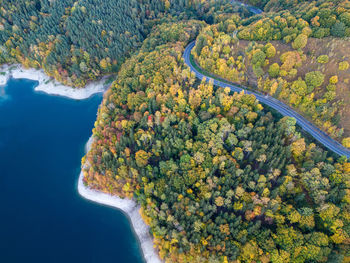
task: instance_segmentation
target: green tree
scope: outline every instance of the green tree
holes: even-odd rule
[[[331,34],[334,36],[339,37],[344,37],[345,35],[346,27],[344,23],[342,22],[336,22],[333,26],[331,30]]]
[[[259,49],[255,51],[254,52],[252,58],[252,64],[256,65],[257,66],[262,66],[264,63],[266,58],[266,54],[261,50]]]
[[[302,49],[306,46],[308,41],[308,37],[306,35],[302,34],[298,35],[294,41],[293,40],[292,47],[295,49]]]
[[[307,86],[305,82],[305,81],[300,78],[299,79],[293,82],[291,86],[291,89],[297,94],[301,96],[305,96],[308,92]]]
[[[266,51],[265,52],[267,57],[269,58],[273,58],[276,54],[276,48],[270,43],[265,46]]]
[[[341,14],[339,18],[340,18],[340,21],[344,23],[347,27],[350,27],[350,12],[345,12]]]
[[[305,76],[305,80],[307,85],[311,87],[318,87],[322,85],[324,81],[325,76],[324,75],[324,74],[319,71],[311,71],[313,72],[308,72]]]
[[[279,64],[277,63],[273,63],[275,64],[270,65],[268,72],[270,76],[270,77],[275,78],[279,76],[280,68]]]

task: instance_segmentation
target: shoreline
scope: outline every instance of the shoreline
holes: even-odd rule
[[[153,239],[149,232],[149,227],[144,222],[139,212],[140,206],[134,201],[130,199],[124,199],[91,189],[83,184],[83,178],[84,176],[82,170],[79,175],[78,184],[78,191],[81,196],[86,199],[97,203],[105,205],[114,207],[123,211],[128,216],[134,231],[140,243],[141,248],[145,262],[150,263],[160,263],[162,262],[159,257],[157,252],[153,246]],[[86,154],[90,149],[93,141],[93,137],[91,136],[88,141],[85,147]]]
[[[108,77],[104,77],[100,80],[95,82],[88,83],[84,88],[73,88],[62,84],[50,77],[46,75],[42,69],[39,70],[35,69],[26,69],[22,66],[18,64],[13,65],[9,65],[5,64],[5,65],[0,66],[0,86],[4,86],[11,78],[16,79],[27,79],[40,82],[34,89],[37,93],[39,91],[52,95],[61,96],[77,100],[83,100],[88,98],[95,94],[99,93],[103,93],[109,88],[110,84],[106,85],[105,82]]]
[[[73,88],[62,84],[45,74],[43,70],[31,69],[26,69],[21,65],[6,65],[0,66],[0,87],[5,86],[10,79],[27,79],[37,81],[38,85],[34,89],[34,91],[47,93],[49,95],[55,95],[77,100],[83,100],[88,98],[97,93],[103,93],[109,88],[110,84],[105,85],[105,82],[108,77],[103,77],[101,80],[87,84],[84,88]],[[91,189],[83,184],[83,173],[81,169],[78,181],[78,192],[80,196],[88,200],[104,205],[110,206],[121,210],[126,214],[137,237],[140,245],[145,262],[150,263],[162,263],[157,252],[153,246],[153,239],[149,232],[149,226],[146,225],[139,212],[141,206],[131,199],[124,199]],[[93,137],[91,136],[86,144],[85,149],[86,154],[89,150],[93,141]]]

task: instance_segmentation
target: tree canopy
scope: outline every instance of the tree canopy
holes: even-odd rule
[[[182,55],[184,48],[204,24],[193,21],[185,23],[168,24],[156,28],[148,38],[138,54],[134,55],[122,67],[116,81],[105,97],[94,128],[94,142],[87,156],[84,180],[87,185],[99,190],[124,197],[136,199],[141,205],[141,212],[145,221],[149,224],[160,256],[167,262],[253,262],[325,262],[331,258],[344,259],[348,250],[349,234],[349,190],[348,185],[350,165],[345,159],[336,160],[315,144],[309,143],[296,131],[295,120],[289,117],[278,119],[265,110],[253,96],[242,93],[230,93],[229,89],[218,89],[207,83],[198,83],[183,62]],[[182,33],[171,39],[163,32],[174,31]],[[149,46],[157,41],[162,44]],[[300,80],[299,86],[307,86]],[[261,62],[259,54],[257,63]]]

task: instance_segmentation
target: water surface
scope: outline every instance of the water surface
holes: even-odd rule
[[[27,80],[15,80],[11,79],[0,96],[0,234],[0,263],[24,262],[47,263],[53,262],[98,263],[112,262],[117,263],[133,263],[143,262],[138,241],[134,235],[128,220],[123,213],[115,209],[99,205],[82,199],[77,192],[76,186],[80,168],[80,160],[84,153],[84,146],[90,135],[96,116],[97,109],[103,97],[99,94],[87,100],[79,101],[34,92],[35,82]]]

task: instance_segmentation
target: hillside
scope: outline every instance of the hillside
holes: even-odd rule
[[[350,59],[349,55],[350,47],[347,40],[339,38],[329,37],[319,39],[311,37],[312,31],[306,22],[290,23],[283,26],[273,26],[263,22],[264,18],[245,27],[233,15],[233,18],[207,28],[198,36],[195,51],[193,55],[199,66],[208,72],[233,82],[246,85],[254,89],[266,92],[283,101],[291,106],[330,135],[349,147],[350,126],[348,115],[350,110],[349,69]],[[268,41],[270,35],[277,39]],[[235,28],[239,29],[236,37],[235,32]],[[278,36],[278,32],[285,32],[284,34]],[[284,18],[280,18],[279,22],[283,22]],[[290,28],[294,24],[296,28]]]
[[[208,73],[271,95],[289,105],[344,145],[350,148],[350,44],[350,6],[348,1],[250,0],[244,1],[264,8],[265,13],[253,15],[245,8],[230,1],[174,0],[74,0],[60,1],[38,0],[0,1],[0,63],[20,63],[27,67],[43,68],[47,74],[68,85],[82,88],[87,82],[109,74],[118,74],[110,88],[104,95],[93,130],[91,149],[82,160],[83,183],[87,188],[123,198],[133,199],[141,207],[140,212],[152,235],[156,251],[165,263],[281,263],[350,262],[350,162],[346,157],[337,155],[312,142],[298,129],[294,118],[284,117],[261,104],[253,95],[230,92],[229,88],[215,87],[212,82],[199,81],[184,62],[183,53],[190,42],[197,40],[192,55],[195,62]]]
[[[138,49],[153,26],[168,20],[180,20],[192,18],[199,18],[213,23],[218,16],[238,9],[230,4],[228,0],[218,1],[202,4],[200,0],[190,1],[161,1],[149,0],[145,1],[131,0],[81,0],[77,1],[69,0],[65,1],[29,0],[7,0],[0,2],[0,64],[9,63],[20,63],[26,67],[41,68],[50,76],[67,85],[77,87],[84,87],[88,81],[95,80],[106,74],[117,73],[119,68],[126,58]]]
[[[124,197],[137,199],[142,207],[141,212],[146,223],[150,225],[156,246],[162,259],[168,262],[326,262],[328,258],[340,263],[347,254],[348,243],[349,207],[347,185],[350,165],[343,159],[335,160],[315,144],[310,144],[296,132],[295,123],[291,118],[275,119],[253,96],[241,94],[230,94],[229,90],[215,89],[211,84],[197,83],[181,59],[184,48],[205,24],[194,21],[184,23],[166,24],[155,29],[139,52],[122,66],[118,79],[106,94],[95,125],[92,149],[84,159],[89,165],[84,171],[86,184],[94,189]],[[177,37],[167,41],[166,36],[173,31],[178,32]],[[148,43],[161,43],[150,48]]]
[[[32,1],[20,0],[22,1],[1,1],[0,6],[0,39],[3,44],[0,55],[0,63],[13,63],[18,62],[27,67],[43,68],[47,74],[68,85],[72,86],[83,87],[88,79],[93,80],[106,73],[115,71],[118,66],[123,62],[126,54],[143,40],[143,22],[147,17],[145,12],[141,10],[138,1],[118,1],[118,5],[113,1],[82,0],[78,1],[42,1],[38,0]],[[155,10],[160,10],[154,6]],[[98,9],[94,8],[99,5]]]

